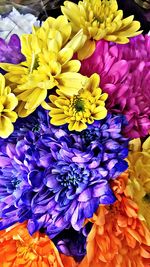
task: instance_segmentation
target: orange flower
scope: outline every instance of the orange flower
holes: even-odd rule
[[[78,265],[74,260],[72,257],[66,256],[62,254],[60,255],[63,263],[64,267],[77,267]]]
[[[137,204],[123,193],[126,186],[128,177],[127,173],[125,173],[119,177],[119,179],[113,182],[112,187],[118,200],[113,205],[107,206],[100,206],[96,214],[92,217],[93,226],[88,236],[87,241],[87,254],[79,266],[80,267],[137,267],[150,267],[150,233],[144,222],[140,221],[137,214],[138,210]]]
[[[26,227],[26,223],[21,224],[16,224],[15,226],[11,227],[4,231],[1,231],[0,238],[0,267],[64,267],[58,252],[52,241],[45,235],[38,232],[31,236],[30,236]]]

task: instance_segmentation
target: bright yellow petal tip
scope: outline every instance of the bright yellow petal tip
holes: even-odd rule
[[[16,97],[12,92],[11,94],[11,88],[7,86],[6,88],[5,85],[5,79],[3,75],[1,73],[0,76],[0,137],[5,138],[6,138],[14,131],[13,122],[15,122],[17,118],[17,114],[14,110],[18,104],[18,101]]]
[[[105,100],[108,98],[106,93],[102,94],[102,92],[98,85],[100,80],[98,74],[93,74],[86,82],[83,88],[80,89],[77,94],[71,95],[64,94],[63,91],[58,91],[58,96],[52,95],[50,97],[50,111],[51,123],[54,125],[59,126],[67,123],[70,131],[74,130],[79,132],[87,128],[87,124],[92,124],[96,120],[100,120],[105,118],[107,114],[107,111],[105,107]]]
[[[123,14],[122,10],[118,10],[117,0],[82,0],[84,1],[79,1],[78,5],[69,1],[65,1],[62,7],[62,12],[67,18],[70,22],[72,27],[73,34],[76,34],[82,28],[84,34],[88,40],[93,40],[97,41],[103,39],[114,42],[124,44],[129,42],[129,38],[137,35],[141,33],[141,31],[137,31],[140,29],[140,23],[137,21],[133,21],[134,16],[130,16],[124,19],[123,18]],[[90,57],[92,51],[92,45],[88,52]],[[82,50],[82,51],[86,49],[87,44]],[[79,59],[80,57],[81,53],[79,53]],[[87,57],[87,55],[84,56]]]

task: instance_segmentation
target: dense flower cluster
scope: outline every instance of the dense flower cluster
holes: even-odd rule
[[[45,21],[41,27],[34,30],[32,34],[25,34],[21,36],[21,40],[22,52],[26,59],[26,60],[17,65],[13,65],[8,63],[1,63],[0,67],[8,72],[5,76],[10,82],[14,84],[14,91],[19,101],[19,107],[18,112],[20,117],[25,117],[32,113],[46,99],[48,90],[52,89],[56,86],[65,93],[69,92],[71,95],[77,92],[82,86],[84,78],[78,73],[80,66],[80,61],[72,59],[73,54],[76,50],[77,43],[82,39],[82,33],[73,38],[69,47],[65,46],[70,37],[71,33],[71,27],[66,18],[61,16],[56,19],[50,17]],[[18,79],[18,74],[20,75],[20,79]],[[70,87],[72,88],[70,93]]]
[[[21,222],[28,219],[28,230],[32,233],[44,227],[49,236],[53,237],[65,228],[72,226],[77,230],[81,229],[85,219],[91,217],[96,210],[99,204],[109,204],[114,202],[115,198],[109,186],[109,180],[115,178],[127,168],[127,164],[124,160],[128,153],[128,139],[122,137],[121,132],[125,122],[123,116],[116,116],[108,115],[107,118],[92,125],[81,133],[81,136],[74,133],[70,134],[66,127],[59,129],[49,124],[47,125],[47,129],[43,132],[44,127],[41,120],[41,129],[37,132],[30,123],[30,127],[34,130],[27,131],[20,126],[21,130],[24,134],[19,133],[17,137],[13,138],[16,134],[15,131],[10,139],[4,144],[0,154],[0,176],[1,184],[0,197],[1,215],[0,228],[2,229],[7,227],[18,221]],[[31,121],[35,122],[31,115]],[[45,122],[47,115],[45,114]]]
[[[0,267],[146,267],[150,267],[150,218],[149,214],[150,202],[150,99],[149,95],[150,81],[150,36],[142,36],[139,22],[134,20],[134,16],[126,17],[122,10],[118,10],[117,0],[82,0],[78,2],[62,1],[62,14],[56,18],[48,17],[41,25],[32,14],[21,14],[15,9],[4,17],[0,17],[1,22],[0,43]],[[57,6],[57,1],[50,1],[53,7]]]

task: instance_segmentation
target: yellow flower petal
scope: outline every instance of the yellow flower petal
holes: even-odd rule
[[[66,15],[67,18],[71,21],[72,21],[73,32],[74,31],[78,31],[78,30],[80,26],[80,13],[79,9],[77,5],[69,1],[65,1],[64,4],[65,5],[61,7],[61,9],[62,13]]]
[[[56,125],[54,126],[59,126],[65,124],[66,122],[66,115],[62,114],[57,114],[57,117],[56,118],[52,118],[51,120],[51,124]]]
[[[16,113],[17,112],[19,117],[23,118],[28,116],[36,110],[34,109],[30,109],[30,110],[25,108],[26,104],[26,102],[20,101],[19,102],[19,103],[16,109]]]
[[[13,132],[14,128],[12,123],[10,119],[4,116],[1,116],[0,119],[0,137],[5,138],[6,138]]]
[[[72,60],[66,63],[66,64],[62,66],[62,71],[65,72],[78,72],[80,70],[81,64],[78,60]]]
[[[91,56],[93,53],[95,49],[95,41],[87,40],[83,46],[78,52],[78,58],[81,60],[85,59]]]
[[[87,39],[86,35],[84,34],[82,29],[72,38],[71,39],[66,45],[67,48],[72,48],[74,51],[75,52],[79,50],[81,48],[82,48],[85,43]]]
[[[7,109],[11,111],[15,109],[15,108],[18,104],[18,101],[14,94],[10,93],[9,95],[8,93],[5,103],[5,109]]]
[[[65,94],[70,95],[72,95],[77,94],[80,89],[80,87],[81,89],[84,83],[86,78],[80,74],[78,73],[73,73],[69,72],[67,73],[63,73],[59,75],[57,79],[58,83],[58,88],[61,89],[59,90]]]
[[[10,121],[14,123],[15,122],[16,122],[18,116],[16,112],[12,111],[6,111],[8,112],[4,115],[8,116],[6,117],[10,119]]]
[[[3,96],[4,95],[5,83],[5,79],[3,75],[1,73],[0,75],[0,96]]]
[[[47,90],[42,89],[42,91],[40,88],[36,88],[30,95],[30,97],[29,97],[25,106],[26,109],[34,109],[36,108],[43,102],[47,95]],[[20,99],[23,100],[23,97],[24,93],[23,93],[19,95]]]
[[[50,108],[49,104],[44,101],[41,103],[41,105],[42,107],[47,110],[50,110]]]
[[[89,79],[87,90],[92,91],[93,91],[93,88],[98,88],[100,83],[100,78],[98,74],[94,73],[95,74],[91,75],[90,80]]]
[[[51,27],[51,29],[55,29],[60,32],[63,38],[63,44],[67,42],[71,34],[71,27],[67,20],[64,16],[60,16],[56,18],[56,19],[52,17],[48,17],[48,18],[42,25],[41,29],[39,31],[43,28],[46,33]]]
[[[144,152],[145,151],[149,153],[150,153],[150,135],[145,141],[142,146]]]
[[[11,89],[9,86],[5,87],[5,80],[4,76],[0,74],[0,137],[5,138],[6,138],[12,133],[14,128],[12,122],[15,122],[17,118],[18,117],[16,112],[12,110],[14,110],[18,104],[18,101],[16,97],[12,92],[11,94]]]
[[[73,50],[70,48],[66,48],[66,47],[62,49],[58,54],[58,59],[61,65],[62,64],[63,65],[64,64],[70,60],[72,58],[73,54]]]

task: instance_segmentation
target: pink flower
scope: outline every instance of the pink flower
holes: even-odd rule
[[[123,58],[128,61],[129,64],[130,62],[130,67],[133,71],[137,64],[138,61],[138,63],[142,61],[150,62],[150,36],[147,35],[143,36],[142,34],[137,37],[133,38],[130,39],[130,43],[124,46],[125,45],[117,45],[117,49],[113,49],[113,55],[120,58]],[[118,48],[119,46],[119,50]]]
[[[150,36],[143,36],[141,35],[131,39],[130,43],[125,45],[119,45],[104,41],[97,42],[96,49],[92,56],[82,62],[81,73],[88,76],[95,72],[100,75],[100,86],[103,90],[103,91],[108,93],[109,95],[107,103],[107,109],[114,113],[121,113],[125,115],[127,119],[128,123],[125,129],[125,133],[127,136],[132,138],[143,137],[147,135],[150,129]]]

